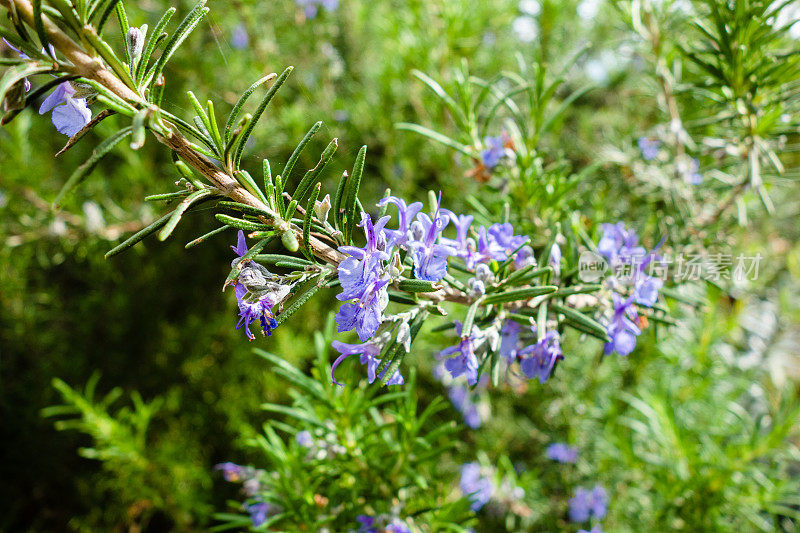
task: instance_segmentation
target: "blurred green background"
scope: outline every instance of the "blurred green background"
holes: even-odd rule
[[[150,238],[126,253],[105,261],[102,255],[124,235],[159,216],[159,206],[142,203],[145,194],[168,191],[178,178],[167,152],[150,139],[139,153],[117,148],[57,213],[48,207],[60,187],[92,149],[87,142],[54,159],[66,139],[55,133],[48,119],[28,110],[0,132],[0,419],[0,529],[7,531],[138,531],[146,514],[146,531],[205,530],[233,492],[211,470],[216,462],[255,460],[247,442],[269,416],[258,408],[263,401],[288,402],[285,385],[251,349],[258,345],[307,370],[313,355],[312,333],[321,329],[335,303],[333,291],[318,296],[270,338],[250,342],[233,327],[237,320],[233,296],[220,290],[230,265],[229,234],[187,251],[180,245],[215,227],[202,210],[191,213],[166,244]],[[191,112],[184,91],[232,105],[240,92],[261,75],[294,65],[297,69],[260,124],[242,165],[257,168],[262,157],[283,162],[314,121],[325,123],[301,161],[309,169],[331,137],[339,138],[339,149],[327,172],[328,186],[351,164],[362,143],[370,147],[361,198],[365,205],[389,187],[398,195],[422,201],[428,189],[441,190],[450,208],[467,210],[466,194],[488,194],[466,174],[471,163],[416,134],[394,128],[397,122],[415,122],[455,135],[451,117],[411,71],[417,69],[449,86],[464,57],[472,73],[486,79],[516,68],[519,60],[559,67],[588,43],[588,51],[570,70],[557,100],[588,84],[593,88],[575,100],[538,148],[546,164],[563,161],[574,173],[598,163],[571,198],[589,223],[635,220],[651,241],[663,215],[653,191],[629,180],[636,139],[655,125],[668,123],[649,49],[629,27],[626,3],[594,1],[348,1],[309,20],[295,1],[211,1],[211,13],[172,62],[165,107],[184,117]],[[747,226],[727,225],[704,239],[767,257],[757,284],[743,288],[694,287],[712,303],[699,315],[675,305],[679,327],[647,333],[630,359],[610,358],[597,365],[598,348],[570,347],[586,357],[567,357],[555,380],[524,395],[492,391],[492,418],[480,432],[461,431],[463,463],[482,449],[527,464],[526,499],[534,518],[524,523],[533,530],[567,528],[560,515],[569,495],[559,491],[560,470],[541,456],[541,449],[553,440],[569,440],[585,452],[578,475],[604,482],[613,499],[605,531],[677,530],[728,530],[733,527],[796,530],[797,495],[788,480],[797,474],[793,416],[786,415],[785,439],[755,445],[777,409],[796,404],[800,324],[795,133],[782,141],[787,173],[771,182],[778,209],[768,217],[757,204]],[[58,431],[41,410],[66,400],[51,384],[56,377],[79,391],[97,374],[97,396],[119,387],[124,396],[111,406],[86,406],[90,431]],[[428,373],[438,343],[420,343],[404,364],[421,366],[419,393],[428,400],[445,391]],[[119,411],[135,392],[158,405],[145,435],[119,436],[134,429],[131,412]],[[185,13],[191,2],[126,1],[131,24],[154,23],[169,4]],[[666,42],[681,41],[680,11],[665,9]],[[688,117],[709,115],[702,101],[689,91],[679,96]],[[102,461],[76,452],[110,442]],[[500,531],[504,519],[489,517],[479,530]],[[235,33],[248,36],[246,46],[232,46]],[[698,199],[713,202],[717,193],[711,186]],[[113,131],[114,117],[99,127],[101,134]],[[117,442],[139,442],[132,449],[113,447]],[[776,498],[786,506],[764,513]]]

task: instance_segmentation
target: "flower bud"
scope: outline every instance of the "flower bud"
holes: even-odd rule
[[[477,298],[485,294],[485,286],[484,282],[476,278],[470,278],[467,283],[469,296],[473,298]]]
[[[491,280],[495,277],[494,276],[489,267],[485,264],[482,263],[477,266],[475,270],[476,278],[481,281],[484,282]]]
[[[404,322],[399,326],[396,340],[397,343],[402,345],[407,353],[410,352],[411,336],[410,327],[408,322]]]
[[[330,195],[326,194],[322,201],[316,201],[314,206],[314,210],[316,215],[321,222],[325,223],[327,220],[328,214],[331,207],[331,202]]]
[[[131,27],[128,31],[126,38],[127,47],[131,58],[131,64],[135,65],[141,57],[144,47],[145,35],[141,28]]]
[[[287,230],[283,232],[281,239],[286,249],[292,252],[296,252],[299,248],[299,244],[295,235],[292,230]]]

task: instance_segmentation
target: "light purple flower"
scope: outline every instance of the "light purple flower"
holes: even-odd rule
[[[623,262],[630,262],[637,258],[644,258],[645,254],[645,249],[638,245],[638,237],[633,229],[627,229],[622,221],[615,224],[602,224],[603,235],[598,244],[598,253],[607,259],[612,268]]]
[[[51,119],[58,132],[68,136],[73,136],[91,121],[91,113],[86,104],[86,98],[73,98],[76,91],[70,82],[64,82],[57,86],[53,92],[42,102],[39,111],[40,115],[52,110]]]
[[[338,7],[338,0],[296,0],[297,5],[302,8],[307,19],[312,19],[317,16],[319,8],[321,7],[328,11],[335,11]]]
[[[657,140],[652,140],[646,137],[642,136],[637,141],[637,143],[643,158],[648,161],[655,159],[658,155],[661,142]]]
[[[641,331],[632,319],[636,319],[638,315],[632,303],[633,299],[633,295],[624,301],[615,292],[612,296],[613,299],[614,311],[613,315],[607,326],[607,331],[610,341],[604,345],[604,352],[606,355],[615,352],[623,356],[629,355],[636,346],[637,338]]]
[[[558,339],[558,334],[554,331],[548,332],[534,344],[524,348],[519,351],[520,360],[520,367],[523,373],[530,379],[537,377],[541,383],[545,383],[548,379],[556,363],[559,359],[563,359],[563,356]]]
[[[382,379],[383,374],[376,376],[376,371],[382,360],[376,357],[381,353],[381,346],[370,342],[359,344],[349,344],[334,340],[331,346],[342,354],[332,364],[331,375],[332,381],[338,385],[343,385],[335,380],[335,371],[339,364],[351,355],[360,354],[360,363],[367,366],[368,382],[373,383],[376,378]],[[387,385],[403,385],[404,379],[397,370],[387,382]],[[388,367],[383,372],[385,373]]]
[[[455,325],[456,333],[461,337],[458,344],[445,349],[440,352],[440,357],[448,357],[455,354],[459,354],[454,357],[448,358],[445,362],[445,367],[452,377],[456,378],[462,375],[466,377],[468,384],[473,385],[477,383],[478,379],[477,371],[479,366],[477,357],[474,351],[479,331],[477,327],[473,326],[473,331],[467,336],[462,335],[462,322],[456,321]]]
[[[659,296],[659,292],[663,285],[663,280],[654,277],[643,275],[637,277],[634,288],[634,299],[636,303],[644,306],[651,307],[655,304]]]
[[[560,277],[561,269],[560,267],[562,258],[561,250],[558,244],[554,242],[551,248],[549,260],[549,265],[553,267],[554,273],[557,278]]]
[[[408,239],[408,233],[412,220],[421,210],[423,206],[422,202],[413,202],[407,205],[403,199],[393,196],[388,196],[379,201],[377,205],[381,207],[390,203],[395,205],[398,210],[398,221],[399,225],[397,230],[383,229],[387,237],[387,247],[398,246],[405,245]]]
[[[482,422],[481,414],[472,392],[466,387],[462,385],[454,385],[448,389],[448,395],[453,405],[462,415],[467,426],[473,429],[477,429],[481,426]]]
[[[495,486],[491,479],[482,473],[480,465],[476,462],[464,464],[462,467],[461,472],[460,486],[461,492],[471,500],[471,509],[476,512],[489,502],[495,491]]]
[[[232,462],[226,462],[215,465],[214,469],[221,471],[224,479],[229,482],[237,482],[242,480],[244,476],[245,468]]]
[[[430,217],[423,213],[419,213],[416,220],[412,225],[411,236],[420,237],[408,243],[414,266],[414,274],[417,279],[429,281],[439,281],[447,274],[447,260],[449,256],[457,254],[455,250],[448,246],[437,242],[442,231],[447,225],[450,218],[438,210]]]
[[[591,513],[591,492],[582,487],[578,487],[573,497],[569,501],[569,517],[572,522],[584,522],[590,519]]]
[[[384,262],[390,258],[386,250],[386,238],[382,230],[390,217],[384,216],[373,225],[371,218],[367,213],[362,213],[362,221],[359,225],[363,227],[368,241],[364,248],[349,246],[341,246],[338,250],[351,255],[338,265],[339,279],[342,291],[337,297],[340,301],[358,300],[358,303],[343,303],[335,317],[338,332],[356,330],[361,341],[366,341],[373,335],[383,321],[383,312],[388,304],[387,286],[392,279],[384,272]]]
[[[456,239],[441,238],[440,242],[448,246],[455,251],[455,256],[466,259],[474,252],[475,248],[474,240],[468,237],[468,232],[474,217],[471,215],[457,215],[451,211],[443,208],[441,212],[448,216],[453,225],[456,229]]]
[[[481,151],[481,162],[490,170],[497,166],[505,154],[504,143],[503,137],[499,136],[492,137],[490,136],[484,138],[485,149]]]
[[[247,261],[236,280],[234,291],[239,309],[239,315],[240,319],[236,326],[236,330],[244,327],[247,337],[251,340],[255,339],[255,335],[250,331],[249,326],[258,319],[264,335],[271,335],[271,331],[278,326],[271,309],[286,297],[291,290],[289,286],[276,281],[277,276],[273,275],[264,267],[252,261]],[[248,250],[244,233],[240,230],[237,237],[237,245],[231,247],[238,257],[232,261],[232,266],[238,263]]]
[[[501,329],[501,338],[499,350],[499,355],[504,358],[509,365],[516,360],[518,353],[519,334],[522,326],[514,320],[507,320]]]
[[[609,498],[605,488],[598,484],[594,486],[591,495],[591,512],[594,518],[601,519],[606,515],[609,502]]]
[[[577,462],[578,456],[578,449],[570,446],[564,443],[553,443],[546,448],[546,457],[552,460],[565,464],[569,463],[571,464]]]
[[[310,431],[305,430],[297,433],[295,437],[296,442],[301,446],[306,448],[310,448],[314,445],[314,441]]]
[[[696,158],[692,158],[688,171],[684,174],[684,178],[689,184],[694,185],[698,185],[702,183],[703,179],[702,175],[699,171],[699,160]]]
[[[231,44],[233,48],[240,50],[246,49],[249,45],[249,36],[245,26],[243,23],[239,23],[234,27],[231,38]]]
[[[269,504],[265,502],[259,502],[254,504],[246,505],[245,507],[250,517],[253,527],[257,528],[266,522],[268,513],[270,508]]]

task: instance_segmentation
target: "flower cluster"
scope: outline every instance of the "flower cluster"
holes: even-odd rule
[[[334,11],[338,8],[339,0],[296,0],[298,7],[302,8],[307,19],[312,19],[316,17],[320,7],[328,11]]]
[[[582,487],[578,487],[573,497],[569,501],[569,514],[571,522],[585,522],[591,518],[600,519],[606,516],[609,500],[608,495],[605,489],[600,485],[595,485],[591,491]]]
[[[641,332],[639,325],[640,320],[635,304],[651,308],[656,302],[663,283],[661,279],[645,274],[647,267],[659,260],[654,250],[648,253],[638,242],[638,237],[632,229],[627,229],[624,223],[620,222],[616,224],[602,224],[603,235],[596,250],[606,259],[614,274],[607,281],[613,292],[612,296],[613,306],[611,316],[607,318],[607,333],[610,340],[604,347],[605,354],[615,352],[624,356],[630,354],[635,347],[638,336]]]
[[[461,466],[460,490],[471,502],[470,508],[476,512],[490,502],[494,505],[506,508],[513,508],[525,495],[524,490],[506,477],[497,483],[498,473],[493,467],[484,467],[475,461]]]
[[[249,514],[253,527],[259,527],[266,521],[270,512],[275,510],[270,504],[260,499],[259,493],[262,488],[262,484],[260,480],[266,473],[262,470],[241,466],[231,462],[216,464],[215,469],[221,471],[224,479],[229,482],[242,483],[242,491],[250,500],[242,504],[242,509]]]
[[[638,146],[643,158],[647,161],[650,161],[658,157],[661,142],[659,140],[655,140],[642,136],[637,141]]]
[[[295,437],[295,441],[302,447],[308,449],[308,454],[305,459],[313,459],[322,460],[331,459],[336,456],[345,454],[347,450],[339,442],[335,432],[326,432],[322,428],[315,430],[316,434],[313,435],[311,431],[305,430],[298,432]]]
[[[240,319],[236,326],[236,330],[244,327],[247,337],[252,341],[255,337],[248,327],[255,321],[259,319],[263,335],[271,335],[271,331],[278,326],[271,309],[283,300],[290,294],[291,286],[287,284],[278,276],[269,272],[266,268],[252,260],[245,260],[243,265],[239,264],[248,251],[244,233],[240,230],[238,234],[237,245],[231,247],[238,257],[232,261],[232,267],[241,266],[239,274],[234,281],[235,287],[234,291],[239,309]]]
[[[411,533],[411,530],[405,521],[399,518],[386,515],[371,516],[367,515],[358,515],[357,520],[361,525],[356,533]]]
[[[443,365],[437,365],[433,371],[433,375],[445,385],[451,402],[455,409],[461,413],[465,424],[472,429],[478,429],[490,414],[490,408],[486,392],[489,382],[488,375],[484,374],[479,380],[477,386],[469,387],[463,383],[452,379],[446,371]]]
[[[553,443],[547,447],[546,452],[547,458],[564,464],[571,463],[569,464],[576,463],[578,458],[578,449],[570,446],[564,443]]]

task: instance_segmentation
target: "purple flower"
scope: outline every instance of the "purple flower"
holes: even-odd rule
[[[637,141],[637,143],[643,158],[648,161],[655,159],[658,155],[661,142],[657,140],[652,140],[646,137],[642,136]]]
[[[592,529],[587,531],[582,529],[577,532],[579,533],[604,533],[599,525],[595,525]]]
[[[374,517],[366,515],[359,515],[356,519],[361,525],[357,533],[378,533],[377,528],[373,527],[376,521]]]
[[[351,255],[338,265],[339,280],[343,291],[337,297],[340,301],[358,300],[358,303],[343,303],[335,317],[338,332],[356,330],[362,343],[372,337],[383,321],[383,312],[388,304],[388,294],[386,288],[391,279],[383,270],[383,262],[389,259],[386,249],[386,239],[382,229],[391,217],[381,217],[374,226],[368,213],[362,213],[362,223],[367,239],[364,249],[351,246],[343,246],[338,250]]]
[[[504,324],[501,330],[501,337],[499,351],[499,355],[504,358],[509,365],[516,360],[518,353],[519,332],[521,328],[520,324],[513,320],[507,320]]]
[[[476,263],[487,263],[493,260],[498,261],[504,261],[527,241],[527,237],[520,235],[514,235],[514,231],[513,226],[509,223],[495,223],[488,230],[482,226],[477,229],[478,238],[475,252],[467,257],[467,267],[474,270]]]
[[[484,166],[491,170],[498,165],[500,161],[505,154],[504,141],[501,136],[491,137],[492,136],[484,138],[485,149],[481,151],[481,160]]]
[[[471,509],[476,512],[482,508],[493,496],[495,489],[494,484],[490,478],[482,473],[480,465],[477,462],[469,463],[463,465],[461,471],[460,488],[462,493],[470,498],[471,502]]]
[[[432,218],[423,213],[419,213],[416,220],[412,225],[411,236],[420,237],[408,243],[414,266],[414,274],[417,279],[429,281],[439,281],[447,274],[447,257],[457,254],[452,248],[443,244],[438,244],[437,241],[442,231],[448,224],[449,218],[437,209]]]
[[[455,357],[450,358],[445,361],[445,367],[454,379],[465,374],[468,384],[473,385],[477,383],[478,377],[477,373],[478,367],[478,360],[474,351],[478,340],[479,331],[477,327],[473,326],[472,333],[466,336],[462,335],[462,324],[457,320],[455,324],[456,333],[461,337],[458,344],[445,349],[440,352],[440,357],[447,357],[455,354],[459,354]]]
[[[564,358],[558,341],[558,337],[556,331],[551,331],[546,334],[534,344],[520,350],[519,354],[521,358],[520,367],[523,373],[530,379],[537,377],[541,383],[545,383],[548,379],[557,360]]]
[[[474,400],[473,395],[469,389],[462,385],[455,385],[449,388],[448,394],[451,401],[454,406],[462,415],[467,426],[473,429],[478,429],[481,425],[482,421],[480,412],[477,404]]]
[[[264,502],[259,502],[246,506],[246,509],[250,516],[253,527],[260,527],[266,520],[270,507],[268,503]]]
[[[306,430],[297,433],[295,437],[296,442],[302,447],[309,448],[313,447],[314,441],[310,431]]]
[[[530,265],[536,265],[536,261],[531,247],[526,245],[521,248],[517,254],[514,262],[515,268],[520,269],[524,268]]]
[[[689,168],[684,174],[684,178],[689,184],[694,185],[698,185],[702,183],[703,179],[702,175],[699,171],[699,160],[696,158],[692,158]]]
[[[243,23],[239,23],[234,27],[231,38],[231,44],[233,48],[240,50],[246,49],[249,45],[249,36],[245,26]]]
[[[259,319],[263,335],[271,335],[271,331],[278,326],[271,309],[290,293],[290,287],[277,281],[277,277],[262,266],[252,261],[246,261],[245,264],[235,282],[235,287],[234,291],[239,309],[239,315],[240,319],[236,326],[236,330],[244,327],[247,337],[251,340],[256,338],[249,328],[252,323]],[[232,260],[232,267],[240,262],[240,258],[248,252],[244,233],[240,230],[237,237],[237,245],[231,247],[239,258]]]
[[[546,457],[550,459],[564,464],[577,462],[578,456],[578,449],[563,443],[553,443],[546,448]]]
[[[572,522],[584,522],[590,519],[591,513],[591,506],[592,504],[590,491],[580,486],[576,491],[573,497],[569,501],[569,517]]]
[[[52,110],[51,120],[59,133],[70,136],[74,135],[91,121],[91,113],[86,104],[86,99],[73,97],[77,90],[68,82],[63,82],[42,102],[39,111],[40,115]]]
[[[394,196],[387,196],[377,203],[379,207],[391,203],[397,206],[398,212],[399,226],[397,230],[384,229],[388,242],[386,247],[398,246],[405,245],[408,239],[408,233],[412,220],[421,210],[424,205],[420,202],[414,202],[408,205],[404,200]]]
[[[663,285],[663,280],[654,277],[643,275],[637,277],[634,288],[634,299],[636,303],[649,307],[652,307],[656,302],[659,295],[659,291]]]
[[[312,19],[317,16],[319,7],[321,7],[328,11],[335,11],[338,7],[338,0],[296,0],[297,5],[302,8],[307,19]]]
[[[376,518],[368,515],[359,515],[356,519],[361,525],[356,533],[411,533],[411,531],[406,523],[399,518],[395,517],[388,521],[389,517],[382,515]],[[384,526],[381,524],[387,524]]]
[[[382,378],[388,367],[380,375],[376,376],[376,371],[382,360],[376,357],[381,353],[381,346],[375,343],[369,342],[358,344],[348,344],[333,340],[331,346],[342,354],[332,364],[331,377],[333,382],[341,386],[342,384],[336,381],[334,374],[336,369],[341,362],[351,355],[360,354],[360,364],[367,365],[368,383],[373,383],[376,378]],[[387,385],[403,385],[404,379],[397,370],[387,382]]]
[[[562,257],[561,250],[558,244],[554,242],[551,248],[549,260],[549,264],[553,269],[556,277],[560,277],[560,269],[561,261]]]
[[[623,222],[619,222],[616,224],[602,224],[603,235],[598,244],[598,253],[607,259],[612,268],[622,262],[630,262],[636,258],[643,258],[645,255],[645,249],[638,245],[638,237],[633,229],[628,230]]]
[[[466,259],[474,252],[475,246],[474,241],[468,237],[468,232],[473,220],[473,215],[457,215],[451,211],[446,209],[441,209],[442,213],[446,214],[456,229],[456,239],[452,239],[442,238],[440,242],[448,246],[455,251],[456,256]]]
[[[214,469],[221,471],[224,479],[229,482],[237,482],[242,480],[244,476],[243,475],[245,471],[244,467],[243,467],[231,462],[226,462],[215,465]]]
[[[614,313],[607,327],[606,331],[610,341],[604,345],[604,352],[606,355],[615,352],[623,356],[629,355],[636,346],[637,338],[641,331],[635,323],[630,319],[636,319],[638,316],[632,303],[633,295],[624,301],[615,293],[612,295],[614,306]]]
[[[604,488],[599,484],[594,486],[591,495],[591,503],[590,507],[592,515],[597,519],[601,519],[606,516],[609,500],[608,494]]]

